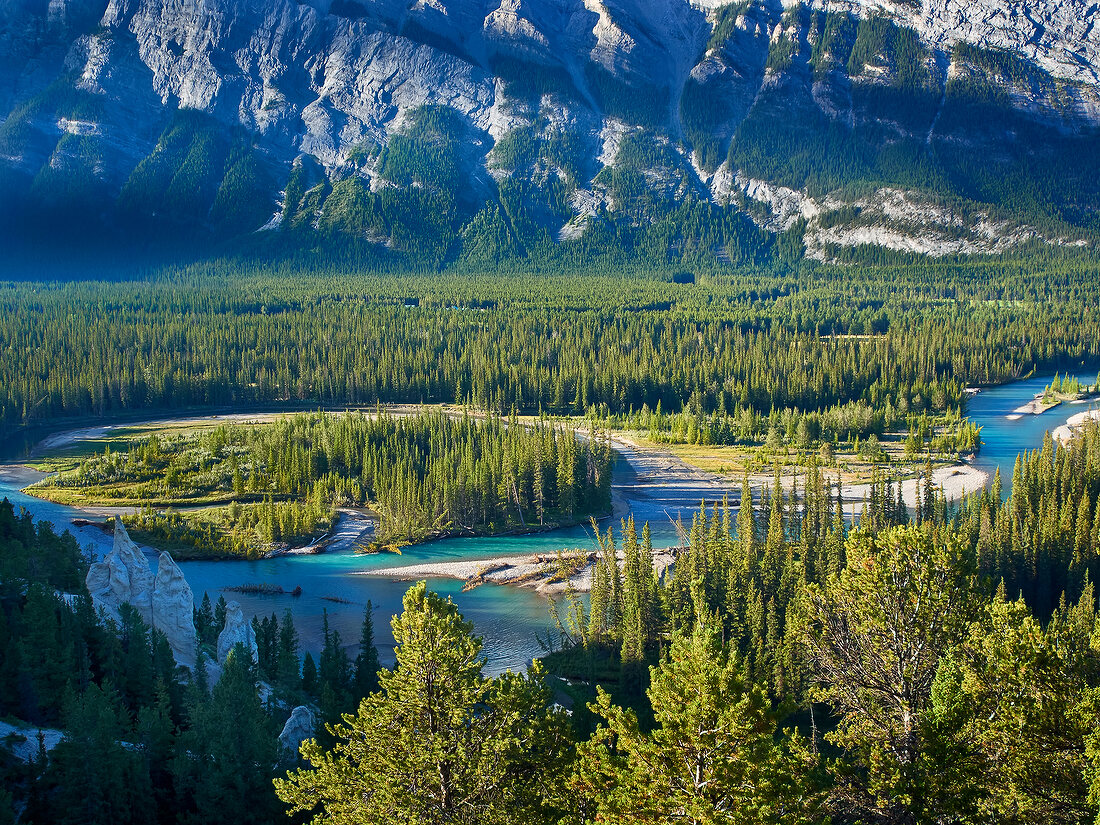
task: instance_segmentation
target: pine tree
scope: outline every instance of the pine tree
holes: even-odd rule
[[[135,732],[135,743],[142,760],[142,776],[148,776],[151,787],[156,821],[166,821],[175,815],[172,781],[170,766],[175,750],[175,728],[168,688],[162,680],[158,680],[155,692],[155,702],[138,710]]]
[[[281,691],[291,696],[296,695],[301,686],[300,664],[298,655],[299,643],[299,637],[293,622],[292,612],[289,608],[285,610],[280,630],[277,659],[277,670],[276,681]]]
[[[801,741],[787,737],[776,741],[776,715],[761,689],[746,682],[738,660],[721,647],[716,630],[700,626],[690,635],[676,634],[665,659],[652,672],[648,695],[657,726],[650,733],[643,733],[635,713],[615,706],[601,687],[591,709],[605,720],[590,740],[579,745],[575,787],[589,799],[597,821],[618,825],[680,821],[698,823],[804,823],[812,822],[817,800],[809,780],[813,760]]]
[[[358,699],[364,697],[378,690],[378,674],[381,668],[377,649],[374,641],[373,620],[372,616],[373,608],[372,603],[368,600],[364,614],[360,643],[360,650],[355,662],[355,693]]]
[[[429,592],[422,581],[405,593],[403,613],[392,621],[397,667],[380,672],[380,690],[362,700],[357,714],[332,727],[333,748],[326,752],[313,740],[301,748],[309,766],[276,781],[277,792],[292,813],[311,813],[315,822],[344,824],[387,821],[434,823],[533,823],[557,821],[563,812],[546,795],[555,793],[566,752],[565,719],[548,708],[549,694],[537,667],[526,677],[509,673],[491,680],[482,675],[481,643],[450,601]]]
[[[319,697],[320,689],[318,674],[316,665],[311,653],[307,651],[303,659],[302,666],[302,690],[307,696],[317,698]]]
[[[214,644],[217,638],[225,628],[226,619],[227,605],[224,595],[220,595],[214,610],[213,635]]]
[[[852,534],[847,546],[848,566],[837,576],[807,588],[808,619],[804,638],[819,686],[814,698],[830,703],[840,718],[837,729],[826,738],[846,750],[850,766],[838,772],[832,796],[836,809],[887,821],[931,821],[960,814],[954,805],[970,799],[965,790],[944,784],[956,775],[949,768],[961,755],[927,733],[922,722],[933,706],[932,688],[942,656],[961,640],[977,604],[965,548],[955,535],[936,541],[925,527],[890,528],[874,537],[862,529]]]
[[[586,637],[598,645],[606,642],[610,631],[608,617],[610,608],[611,588],[609,577],[609,567],[605,559],[605,545],[598,525],[593,518],[592,528],[600,548],[598,555],[592,566],[592,581],[590,591],[589,625]]]
[[[1076,605],[1063,603],[1045,629],[1023,601],[1009,602],[997,597],[972,626],[967,639],[947,658],[938,689],[951,697],[959,709],[959,740],[969,745],[968,761],[977,768],[973,781],[985,821],[1067,823],[1094,821],[1098,812],[1096,769],[1097,724],[1100,719],[1098,655],[1093,642],[1097,625],[1094,594],[1090,584]]]
[[[197,635],[201,643],[215,646],[217,638],[216,628],[218,627],[213,607],[208,593],[204,592],[200,607],[195,609],[195,622]],[[224,626],[224,612],[221,621]]]
[[[330,724],[338,722],[342,714],[354,706],[351,698],[352,678],[351,663],[343,647],[339,632],[330,628],[326,609],[323,613],[322,636],[323,645],[318,663],[317,672],[320,695],[320,708],[323,719]]]
[[[50,810],[48,821],[60,823],[81,823],[111,825],[115,823],[152,823],[155,817],[154,798],[148,774],[139,756],[122,745],[124,711],[116,694],[93,684],[83,695],[69,694],[65,701],[64,717],[65,739],[52,751],[45,782],[57,789],[49,802]]]
[[[36,582],[28,586],[21,616],[22,633],[15,642],[17,667],[15,674],[16,686],[20,696],[19,709],[23,718],[33,722],[54,724],[70,687],[73,674],[72,648],[66,641],[62,622],[67,609],[62,601],[44,585]]]
[[[632,515],[623,524],[623,552],[624,556],[621,629],[622,641],[621,654],[622,670],[621,683],[627,695],[641,695],[644,686],[645,670],[645,616],[647,609],[648,591],[643,570],[642,550],[637,537]]]
[[[754,573],[757,560],[757,528],[752,496],[747,473],[742,480],[740,505],[737,520],[737,537],[741,546],[741,553],[750,575]]]

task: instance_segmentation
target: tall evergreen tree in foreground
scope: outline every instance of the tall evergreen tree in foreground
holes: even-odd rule
[[[396,645],[396,668],[380,672],[380,691],[363,698],[356,715],[344,715],[343,722],[329,727],[336,744],[326,752],[313,739],[303,744],[301,752],[309,766],[276,781],[277,793],[292,813],[313,812],[315,822],[348,825],[370,822],[396,822],[472,824],[557,822],[561,815],[555,797],[568,752],[567,721],[549,707],[549,692],[537,667],[525,676],[509,673],[490,679],[482,674],[481,642],[452,602],[430,592],[422,581],[405,593],[403,613],[391,622]]]
[[[579,747],[576,786],[590,798],[596,822],[616,825],[681,822],[697,825],[738,825],[752,823],[783,825],[810,822],[817,800],[806,777],[814,759],[798,738],[776,739],[777,716],[762,689],[747,680],[735,654],[721,644],[714,622],[673,638],[667,658],[651,671],[651,685],[647,692],[657,726],[651,733],[641,731],[636,714],[613,705],[608,694],[601,689],[591,708],[605,719],[593,738]]]
[[[958,748],[974,766],[975,783],[981,790],[980,810],[985,820],[1004,824],[1044,822],[1053,825],[1096,821],[1100,794],[1100,628],[1097,623],[1094,592],[1090,584],[1076,605],[1063,603],[1044,627],[1021,600],[1011,603],[999,597],[987,606],[965,640],[941,667],[935,690],[958,709]]]
[[[840,722],[825,738],[844,750],[845,758],[834,765],[833,807],[842,817],[863,821],[895,823],[956,821],[971,813],[972,779],[965,771],[966,755],[954,748],[949,723],[933,689],[942,657],[961,641],[979,606],[967,551],[953,534],[944,539],[921,527],[893,528],[875,536],[859,530],[847,542],[847,566],[839,575],[807,587],[806,600],[808,617],[805,639],[818,683],[816,698],[829,703]]]

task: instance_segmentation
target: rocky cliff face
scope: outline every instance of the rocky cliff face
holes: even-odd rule
[[[851,3],[859,12],[879,6],[919,32],[924,40],[946,52],[954,42],[961,40],[983,47],[1010,51],[1030,61],[1057,79],[1095,85],[1100,79],[1096,71],[1100,63],[1100,35],[1093,30],[1100,11],[1094,3],[1083,0],[1030,0],[1011,2],[1000,0],[932,0],[931,2]]]
[[[0,185],[20,210],[119,227],[186,227],[203,236],[243,236],[261,228],[353,236],[389,254],[421,247],[393,230],[399,221],[442,239],[434,256],[524,255],[553,243],[583,242],[595,215],[638,228],[700,202],[736,212],[771,231],[791,228],[817,253],[866,242],[927,252],[994,251],[1026,239],[1071,243],[1091,227],[1097,196],[1094,169],[1066,169],[1060,155],[1092,149],[1100,116],[1100,9],[1082,0],[897,0],[820,0],[799,4],[769,0],[481,0],[404,3],[390,0],[12,0],[0,10]],[[766,193],[781,190],[800,200],[797,222]],[[1003,191],[1005,169],[1015,170],[1012,191],[1027,190],[1026,207]],[[1066,173],[1065,196],[1037,179]],[[887,192],[899,192],[890,215],[877,207]],[[728,250],[727,229],[704,243]],[[658,194],[639,200],[637,179]]]
[[[116,516],[113,548],[103,560],[90,565],[85,583],[97,610],[102,610],[111,618],[118,619],[120,606],[126,602],[134,607],[149,626],[164,633],[167,638],[177,662],[188,667],[194,667],[197,641],[193,618],[194,610],[193,594],[180,569],[168,553],[161,553],[155,577],[144,554],[130,538],[120,520]]]

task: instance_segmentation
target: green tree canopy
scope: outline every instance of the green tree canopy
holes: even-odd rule
[[[326,752],[310,739],[300,749],[309,766],[276,781],[277,792],[292,813],[313,812],[316,822],[352,825],[365,822],[474,823],[552,822],[558,819],[552,803],[556,777],[563,768],[567,750],[566,721],[549,707],[549,693],[537,666],[525,676],[508,673],[495,678],[485,678],[481,642],[450,600],[445,600],[420,582],[405,594],[402,614],[392,621],[396,650],[396,668],[380,671],[380,691],[363,698],[357,715],[344,715],[343,722],[329,727],[336,744]]]
[[[592,739],[580,746],[576,784],[591,798],[598,823],[652,823],[687,822],[696,825],[738,825],[750,823],[808,823],[815,799],[806,777],[813,760],[797,739],[776,740],[776,716],[763,690],[747,681],[735,656],[723,646],[713,628],[699,626],[691,635],[679,634],[673,639],[667,658],[652,671],[648,693],[657,727],[650,733],[641,731],[636,714],[613,705],[608,694],[601,689],[592,709],[606,720]]]
[[[1071,823],[1096,821],[1100,786],[1096,781],[1100,738],[1100,635],[1096,632],[1095,593],[1090,585],[1076,606],[1063,604],[1044,628],[1022,601],[1008,602],[1000,598],[989,604],[964,641],[945,664],[936,686],[964,707],[959,735],[979,773],[983,811],[990,821],[1005,823]]]
[[[847,541],[847,567],[839,574],[807,588],[807,623],[804,637],[818,682],[816,697],[830,704],[840,719],[837,728],[826,737],[844,750],[847,760],[836,765],[837,781],[833,803],[840,814],[884,822],[932,821],[957,814],[956,805],[964,803],[958,788],[950,785],[956,755],[939,741],[929,720],[934,708],[932,689],[942,656],[961,640],[980,601],[976,599],[967,552],[956,536],[937,537],[928,529],[898,526],[874,536],[860,529]]]

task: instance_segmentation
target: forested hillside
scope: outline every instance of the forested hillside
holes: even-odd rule
[[[0,825],[1091,825],[1100,821],[1100,5],[1089,0],[0,0],[0,484],[53,522],[0,501]],[[106,512],[163,554],[155,572],[120,528],[110,555],[95,560]],[[999,424],[1034,447],[1017,458],[1009,489]],[[986,389],[1030,377],[1014,410]],[[391,622],[394,663],[374,647],[375,620]],[[529,665],[522,674],[486,660],[485,649]]]
[[[0,815],[10,822],[152,823],[213,821],[226,815],[245,823],[269,823],[282,819],[271,778],[296,762],[294,754],[280,753],[279,731],[294,703],[316,703],[325,719],[334,720],[376,685],[377,660],[368,612],[364,623],[363,656],[351,661],[337,634],[326,632],[319,660],[301,653],[291,614],[254,622],[260,653],[255,661],[242,646],[218,669],[209,660],[226,617],[224,598],[215,608],[207,597],[196,614],[203,654],[193,674],[176,665],[165,634],[145,624],[137,610],[125,604],[118,622],[97,615],[83,582],[86,565],[71,534],[58,535],[27,512],[16,514],[6,498],[0,505],[0,708],[5,720],[5,746],[0,751]],[[262,678],[275,701],[262,702],[256,688]],[[67,733],[59,742],[57,728]]]

